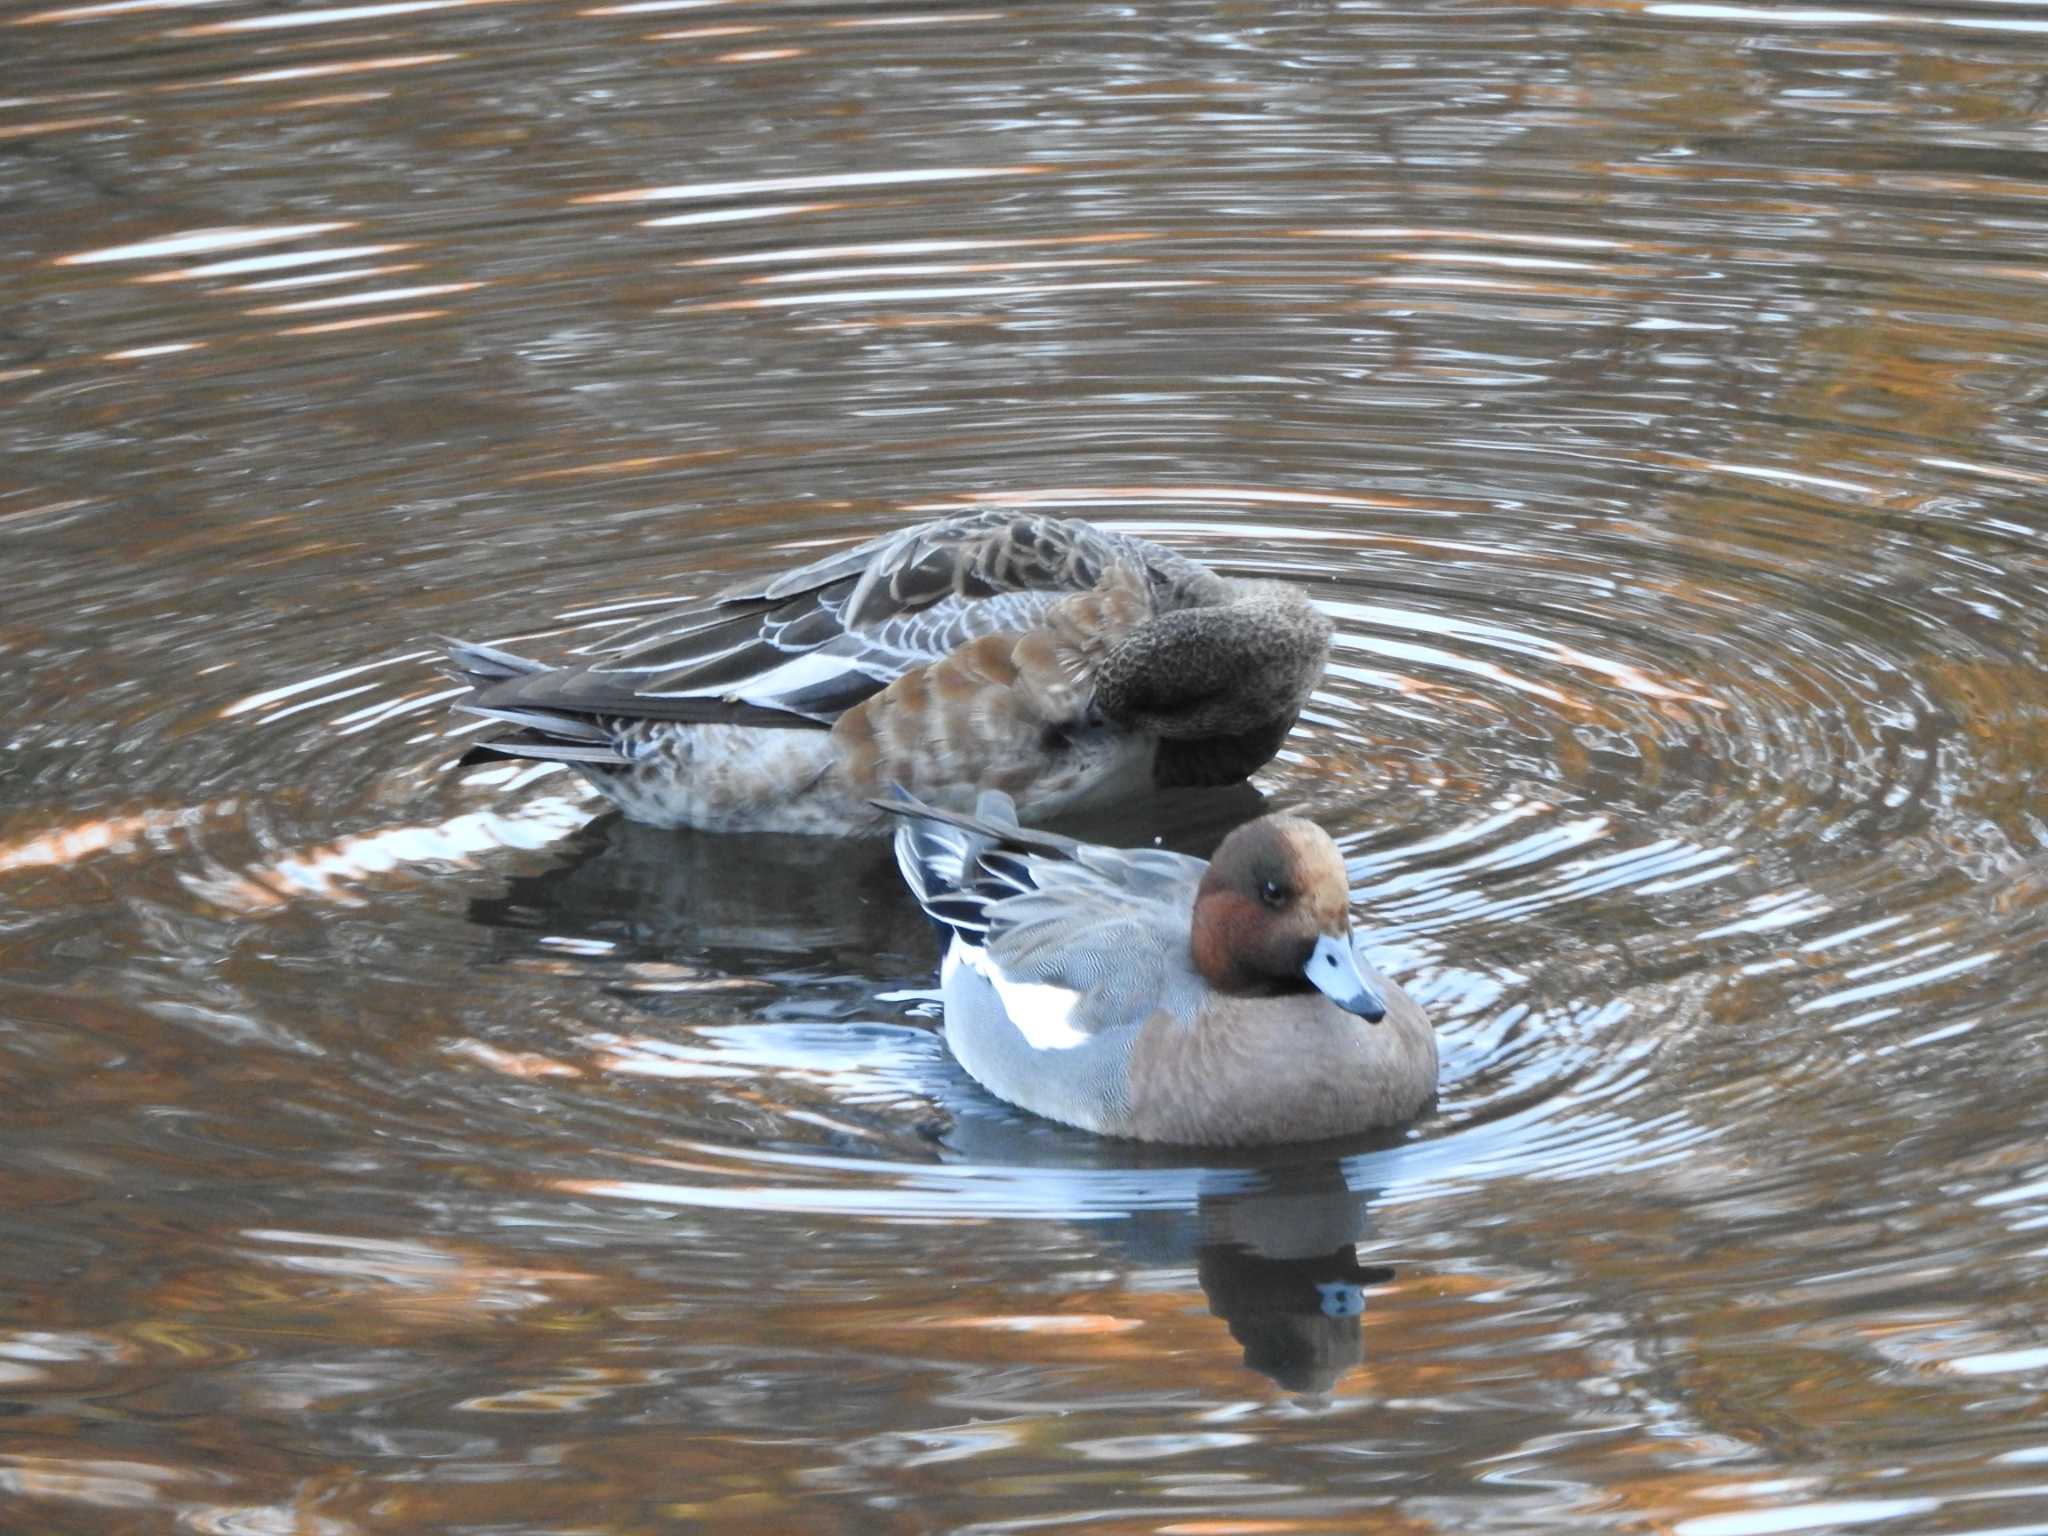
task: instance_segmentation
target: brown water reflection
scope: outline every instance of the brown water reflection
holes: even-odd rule
[[[45,1532],[1246,1531],[2048,1531],[2043,826],[2048,185],[2041,162],[2048,13],[2033,3],[1841,10],[1712,4],[998,6],[116,0],[0,14],[0,719],[0,1529]],[[1072,511],[1309,587],[1340,625],[1336,664],[1262,794],[1319,816],[1340,839],[1379,954],[1442,1023],[1444,1107],[1410,1136],[1231,1163],[1094,1142],[992,1105],[944,1057],[927,997],[933,948],[878,851],[653,833],[608,819],[562,774],[457,768],[433,634],[593,646],[661,601],[915,517],[992,502]],[[1171,801],[1096,831],[1204,850],[1257,798]]]

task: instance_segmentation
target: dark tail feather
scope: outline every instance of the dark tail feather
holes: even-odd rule
[[[1017,820],[1014,804],[1008,795],[996,790],[983,791],[974,814],[960,813],[933,807],[919,800],[899,786],[892,786],[893,798],[874,798],[869,802],[884,811],[904,819],[911,826],[926,822],[942,824],[984,839],[989,845],[1015,848],[1070,857],[1082,846],[1077,840],[1041,830],[1021,827]]]
[[[971,945],[984,944],[987,925],[982,904],[970,887],[980,853],[992,840],[971,825],[963,826],[924,805],[899,786],[892,786],[892,799],[873,802],[903,818],[896,831],[893,851],[906,884],[933,927],[943,951],[958,937]]]
[[[925,808],[899,787],[894,790],[898,800],[874,802],[903,815],[893,843],[896,860],[907,887],[932,924],[943,949],[958,935],[976,944],[986,923],[980,921],[980,907],[962,887],[973,867],[973,857],[982,838],[947,822],[920,815]]]
[[[472,702],[484,690],[509,679],[546,672],[549,666],[498,648],[441,637],[447,649],[447,670],[474,689],[470,699],[454,704],[454,709],[516,728],[509,733],[475,744],[457,761],[460,767],[517,758],[594,766],[622,766],[628,761],[597,719],[539,709],[496,708]]]
[[[629,761],[615,747],[555,741],[527,732],[520,732],[475,744],[458,759],[458,766],[471,766],[510,759],[548,761],[600,767],[626,766]]]
[[[545,710],[490,706],[464,702],[452,706],[458,711],[473,714],[560,742],[592,745],[609,744],[610,734],[596,719]]]
[[[438,638],[447,651],[448,671],[475,687],[481,687],[513,677],[549,671],[547,665],[495,647],[461,641],[443,636]]]
[[[1024,850],[1065,856],[1079,846],[1071,839],[1019,827],[1013,802],[1000,791],[984,791],[972,816],[946,811],[922,803],[899,786],[893,786],[893,798],[872,800],[873,805],[902,818],[894,842],[896,859],[907,886],[937,931],[943,946],[956,938],[976,947],[986,942],[988,901],[1033,888],[1028,878],[1019,878],[1010,866],[1022,867],[1018,855]]]

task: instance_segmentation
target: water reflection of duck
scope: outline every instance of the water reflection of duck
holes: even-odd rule
[[[1343,1162],[1333,1155],[1299,1161],[1267,1162],[1243,1168],[1192,1170],[1195,1184],[1193,1204],[1134,1210],[1121,1225],[1120,1246],[1149,1267],[1178,1267],[1191,1261],[1211,1314],[1221,1320],[1242,1351],[1243,1363],[1291,1393],[1326,1394],[1364,1359],[1363,1322],[1367,1290],[1392,1280],[1392,1268],[1359,1262],[1356,1245],[1366,1235],[1373,1190],[1350,1187]]]
[[[549,867],[509,879],[502,893],[470,901],[469,920],[499,932],[603,943],[618,958],[687,962],[714,954],[734,975],[824,966],[877,979],[902,977],[928,964],[926,931],[906,897],[887,844],[872,841],[834,846],[827,861],[816,838],[757,833],[740,850],[730,838],[650,827],[609,814],[588,823],[549,850]],[[1240,784],[1223,789],[1168,791],[1121,813],[1116,826],[1136,839],[1170,849],[1208,851],[1237,824],[1258,815],[1265,802],[1255,787]]]
[[[456,707],[510,728],[470,754],[569,762],[629,816],[655,825],[816,833],[880,830],[869,797],[899,784],[934,802],[965,809],[984,788],[1009,791],[1035,819],[1140,798],[1159,788],[1239,782],[1274,755],[1325,668],[1331,626],[1299,589],[1282,582],[1225,578],[1154,543],[1046,515],[988,510],[908,528],[656,619],[610,639],[598,660],[556,669],[490,646],[453,644],[451,664],[473,689]]]
[[[587,824],[554,850],[555,863],[537,873],[512,877],[501,894],[470,901],[470,921],[501,932],[544,935],[559,948],[564,940],[605,945],[613,958],[688,963],[712,960],[719,969],[740,976],[827,966],[857,974],[869,972],[878,957],[906,953],[912,927],[885,849],[876,844],[837,849],[829,871],[820,871],[816,839],[768,835],[750,837],[741,858],[730,839],[647,827],[611,815]]]
[[[1347,1188],[1340,1166],[1330,1161],[1268,1171],[1257,1188],[1202,1194],[1196,1213],[1202,1236],[1195,1250],[1197,1276],[1213,1314],[1223,1320],[1243,1350],[1244,1363],[1292,1393],[1323,1394],[1363,1359],[1364,1290],[1393,1279],[1393,1269],[1359,1264],[1355,1245],[1365,1228],[1369,1194]]]
[[[941,1145],[947,1163],[1032,1191],[1032,1206],[1065,1213],[1142,1271],[1194,1271],[1212,1315],[1222,1320],[1249,1366],[1291,1393],[1324,1394],[1363,1360],[1363,1321],[1368,1291],[1393,1279],[1394,1270],[1358,1260],[1377,1186],[1400,1160],[1403,1137],[1393,1132],[1312,1151],[1278,1148],[1233,1154],[1234,1166],[1214,1166],[1192,1149],[1107,1140],[1053,1124],[977,1094],[963,1077]]]

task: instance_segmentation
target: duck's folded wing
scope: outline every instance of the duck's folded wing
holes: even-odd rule
[[[1030,632],[1061,600],[1091,588],[1128,551],[1124,542],[1080,522],[986,511],[915,527],[826,557],[795,571],[729,589],[708,602],[668,613],[606,639],[603,655],[580,667],[512,679],[480,704],[675,719],[757,718],[763,711],[827,725],[901,676],[989,635]]]
[[[1205,866],[1201,861],[1159,850],[1119,850],[1083,845],[1072,858],[994,850],[980,855],[984,883],[1007,887],[1010,893],[985,903],[981,969],[1004,997],[1013,1020],[1030,1036],[1033,1027],[1064,1036],[1046,1043],[1078,1043],[1101,1031],[1140,1023],[1190,970],[1187,935],[1194,894]]]

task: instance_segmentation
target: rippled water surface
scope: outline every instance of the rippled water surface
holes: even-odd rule
[[[2048,802],[2048,5],[1831,9],[1671,3],[914,3],[13,1],[0,33],[0,1529],[54,1533],[779,1532],[2048,1532]],[[1034,1123],[988,1101],[946,1059],[928,997],[934,950],[879,848],[663,833],[620,823],[560,771],[463,767],[431,638],[445,632],[566,653],[676,597],[935,512],[995,503],[1069,511],[1310,590],[1341,630],[1327,684],[1259,790],[1339,836],[1378,958],[1432,1009],[1445,1049],[1441,1112],[1393,1141],[1242,1158],[1147,1152]],[[1108,830],[1205,852],[1253,799],[1162,801]]]

